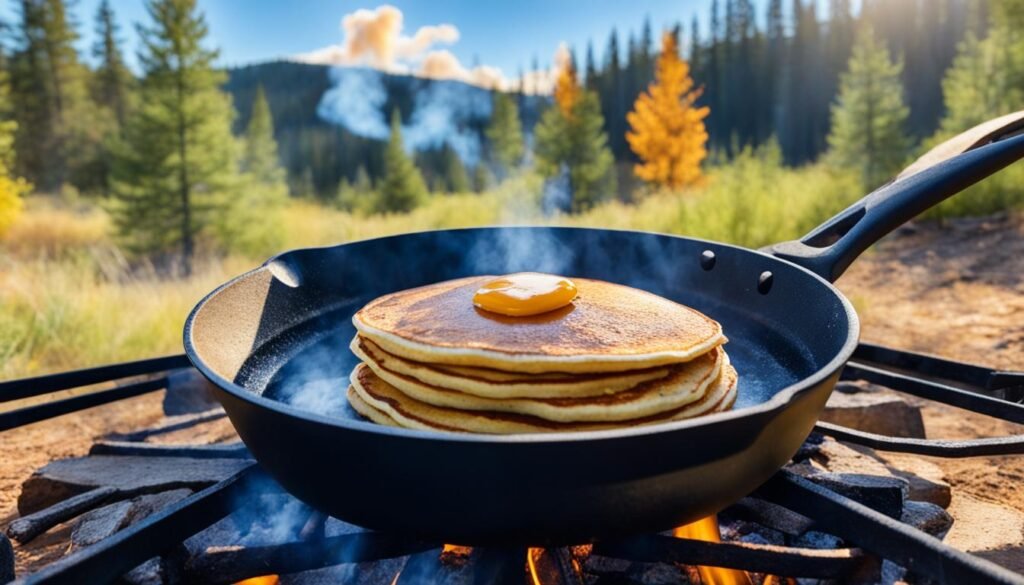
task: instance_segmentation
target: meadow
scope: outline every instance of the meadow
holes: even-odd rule
[[[224,280],[258,265],[267,258],[239,254],[203,254],[193,275],[184,279],[170,277],[141,260],[129,258],[118,247],[102,200],[83,198],[71,200],[39,195],[28,198],[25,211],[0,243],[0,380],[180,352],[182,321],[198,299]],[[858,179],[821,164],[792,169],[781,166],[771,149],[742,154],[728,165],[710,168],[703,185],[684,192],[645,193],[632,203],[606,202],[582,214],[546,216],[540,212],[541,178],[526,171],[483,194],[433,195],[424,205],[406,214],[356,215],[306,199],[292,199],[270,220],[280,232],[281,249],[320,246],[403,232],[497,224],[547,224],[647,230],[692,236],[756,247],[798,237],[863,194]],[[983,214],[1024,205],[1024,195],[1014,186],[1024,184],[1024,170],[1018,166],[950,201],[932,216]]]

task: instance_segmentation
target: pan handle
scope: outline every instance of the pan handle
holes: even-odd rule
[[[877,189],[798,240],[784,242],[767,247],[764,251],[807,268],[831,282],[836,280],[863,251],[887,234],[931,207],[1024,157],[1024,110],[981,124],[935,147],[909,166],[893,180]]]

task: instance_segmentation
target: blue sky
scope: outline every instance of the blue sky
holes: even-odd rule
[[[542,65],[550,61],[557,45],[563,41],[576,48],[582,59],[588,38],[593,40],[599,55],[611,29],[639,31],[645,15],[649,14],[655,31],[683,20],[687,25],[694,14],[706,21],[711,0],[520,0],[504,2],[441,0],[391,1],[404,14],[404,29],[408,34],[426,25],[452,24],[460,31],[460,41],[448,47],[467,67],[475,63],[497,67],[511,75],[520,67],[528,68],[530,60],[536,53]],[[221,63],[229,66],[270,59],[313,50],[341,41],[341,17],[359,8],[375,8],[381,3],[340,0],[200,0],[200,6],[207,15],[213,44],[221,48]],[[134,52],[135,38],[133,23],[146,18],[143,0],[113,0],[128,52]],[[83,50],[92,45],[93,19],[99,0],[79,0],[72,6],[79,23]],[[13,0],[2,0],[0,15],[9,22],[15,15]]]
[[[445,47],[467,66],[477,63],[501,68],[507,75],[514,75],[520,67],[528,68],[535,54],[543,65],[550,63],[557,45],[563,41],[576,48],[581,60],[588,39],[592,39],[600,58],[611,28],[638,32],[646,15],[650,16],[656,32],[681,20],[687,25],[695,14],[699,16],[705,29],[710,0],[519,0],[506,2],[454,0],[391,1],[404,15],[404,32],[410,34],[423,25],[453,24],[459,31],[460,37],[456,43]],[[305,52],[341,42],[340,22],[343,16],[361,8],[376,8],[380,3],[337,0],[200,0],[200,7],[206,13],[211,32],[211,44],[220,47],[223,65],[236,65],[268,60]],[[147,19],[143,0],[114,0],[113,4],[129,54],[135,51],[135,32],[132,23]],[[93,38],[93,19],[99,0],[77,0],[72,10],[79,23],[83,50],[90,46]],[[0,16],[9,21],[15,17],[15,0],[6,0],[0,7]],[[764,0],[758,0],[759,13]]]

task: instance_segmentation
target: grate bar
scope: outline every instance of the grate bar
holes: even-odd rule
[[[871,382],[905,393],[1020,424],[1024,424],[1024,405],[987,395],[983,390],[959,388],[946,384],[888,370],[883,368],[851,361],[847,364],[843,374],[843,379],[856,379]]]
[[[374,561],[399,557],[432,549],[436,555],[440,554],[435,545],[377,532],[361,532],[307,541],[296,541],[268,546],[222,547],[208,549],[199,556],[186,562],[183,571],[185,582],[215,585],[228,584],[267,574],[287,574],[319,569],[341,564]]]
[[[167,384],[167,377],[162,377],[155,379],[132,383],[105,390],[101,390],[15,410],[0,413],[0,432],[70,413],[163,389]]]
[[[211,525],[245,503],[244,494],[266,476],[257,468],[251,465],[233,476],[190,496],[95,544],[63,557],[37,572],[14,582],[23,585],[69,585],[110,583],[138,565],[171,549],[190,536]]]
[[[718,543],[663,535],[652,534],[633,537],[621,541],[597,543],[592,554],[638,562],[674,562],[689,565],[710,566],[792,577],[827,579],[843,577],[860,571],[872,560],[857,549],[822,550],[733,542]]]
[[[29,378],[18,379],[0,383],[0,402],[6,402],[50,393],[129,377],[156,373],[191,366],[185,354],[176,355],[102,366]]]
[[[1017,435],[967,440],[935,440],[895,437],[871,433],[831,423],[818,421],[815,426],[816,431],[834,438],[879,450],[949,458],[961,458],[981,456],[1024,454],[1024,435]]]
[[[925,533],[900,522],[859,503],[815,484],[786,470],[782,470],[757,490],[759,496],[804,515],[815,518],[822,530],[857,544],[866,550],[896,563],[916,574],[928,577],[941,584],[954,585],[964,583],[980,585],[1024,585],[1024,577],[991,562],[960,551]]]

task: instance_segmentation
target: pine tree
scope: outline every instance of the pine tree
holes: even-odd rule
[[[833,163],[840,167],[859,170],[865,188],[877,187],[897,172],[905,161],[908,149],[905,127],[909,111],[904,102],[901,80],[902,63],[892,61],[888,50],[875,36],[870,27],[865,27],[858,35],[847,70],[840,78],[840,94],[832,112],[832,131],[829,136],[830,154]]]
[[[93,48],[93,55],[99,62],[92,80],[92,94],[95,109],[92,124],[100,137],[94,172],[100,190],[107,196],[110,192],[110,178],[112,163],[110,148],[115,138],[122,138],[127,114],[129,85],[134,81],[126,66],[121,52],[116,21],[108,0],[103,0],[97,12],[95,29],[97,38]]]
[[[442,177],[443,181],[443,191],[450,193],[466,193],[471,190],[471,186],[469,176],[461,159],[456,151],[446,145],[443,154],[443,173]]]
[[[141,84],[139,106],[128,117],[123,144],[115,151],[113,179],[114,192],[120,204],[115,207],[115,224],[126,246],[135,252],[161,255],[178,254],[182,273],[190,275],[198,236],[212,226],[217,214],[223,212],[238,183],[236,144],[231,132],[233,110],[230,97],[220,90],[225,75],[212,67],[218,52],[202,47],[208,31],[203,15],[197,11],[195,0],[149,0],[147,8],[152,24],[138,27],[142,48],[139,57],[144,74]]]
[[[588,90],[595,91],[597,90],[596,83],[597,74],[592,42],[588,40],[585,59],[585,80],[584,85]]]
[[[254,96],[249,122],[245,134],[244,148],[240,164],[240,170],[262,185],[278,187],[284,185],[285,174],[279,163],[278,145],[274,137],[273,119],[263,86],[259,85]]]
[[[115,16],[108,0],[103,0],[96,14],[96,32],[97,40],[93,48],[93,56],[99,60],[94,79],[94,97],[97,104],[111,109],[114,113],[119,132],[124,126],[127,114],[129,87],[132,81],[132,76],[125,64],[121,50],[118,35],[119,28],[115,20]]]
[[[942,120],[938,133],[932,142],[954,135],[994,117],[1024,109],[1024,35],[1019,27],[1023,22],[1016,22],[1024,17],[1019,14],[1018,7],[1024,8],[1022,0],[1006,0],[994,6],[994,25],[987,38],[980,39],[970,30],[958,48],[957,54],[942,83],[946,114]]]
[[[279,163],[278,146],[275,140],[273,119],[263,87],[259,85],[253,100],[249,121],[244,134],[241,157],[239,162],[240,186],[227,203],[226,208],[214,220],[218,238],[224,248],[254,257],[264,257],[279,250],[283,235],[276,220],[278,212],[287,200],[288,192],[284,170]]]
[[[63,188],[80,166],[86,166],[95,156],[96,136],[89,136],[90,113],[86,88],[86,70],[79,60],[74,45],[78,37],[63,0],[20,0],[21,18],[17,40],[18,48],[12,58],[11,69],[12,91],[11,97],[18,126],[15,140],[19,170],[44,191],[56,192]]]
[[[504,178],[521,163],[523,152],[523,138],[521,122],[519,116],[519,110],[514,99],[508,94],[499,92],[494,94],[492,118],[485,132],[490,149],[491,156],[497,168],[499,178]]]
[[[477,193],[482,193],[488,190],[492,183],[492,177],[486,165],[478,163],[474,170],[473,177],[473,190]]]
[[[357,169],[354,182],[344,177],[340,182],[336,199],[337,205],[344,210],[362,213],[371,213],[374,200],[373,185],[365,166],[361,165]]]
[[[568,190],[571,201],[570,210],[577,212],[585,210],[602,200],[609,198],[615,191],[614,159],[607,143],[600,103],[595,93],[580,88],[574,69],[567,67],[560,72],[555,91],[555,104],[545,111],[535,131],[538,168],[542,175],[549,179],[560,175],[564,170],[568,177]]]
[[[695,104],[701,93],[694,85],[687,62],[680,58],[676,38],[670,33],[665,33],[661,54],[657,62],[655,79],[646,92],[638,96],[633,111],[626,116],[632,130],[625,137],[642,162],[634,167],[635,174],[643,180],[658,186],[678,189],[697,183],[701,177],[700,164],[706,156],[706,145],[708,137],[703,121],[709,113],[708,107],[696,107]]]
[[[404,149],[401,132],[401,117],[396,109],[392,114],[390,138],[384,157],[384,175],[379,184],[378,195],[373,211],[378,212],[406,212],[415,208],[426,198],[427,190],[422,175]]]

